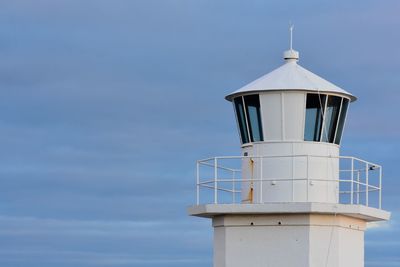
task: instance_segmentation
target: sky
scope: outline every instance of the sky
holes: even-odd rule
[[[240,155],[240,144],[231,103],[224,100],[224,96],[283,64],[282,52],[288,48],[288,26],[290,21],[295,24],[294,48],[300,52],[300,64],[357,96],[359,100],[351,105],[342,142],[341,154],[354,156],[384,165],[383,207],[393,213],[391,221],[368,230],[366,234],[366,267],[400,266],[400,215],[397,172],[399,163],[400,137],[399,85],[400,81],[400,34],[399,1],[317,1],[155,0],[0,0],[0,266],[15,267],[93,267],[118,266],[147,267],[212,266],[212,229],[209,220],[187,216],[186,208],[195,202],[195,163],[197,159],[219,155]]]

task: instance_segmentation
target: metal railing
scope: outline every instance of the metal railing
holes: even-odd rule
[[[263,194],[263,183],[267,182],[274,185],[278,183],[291,182],[294,196],[295,184],[302,181],[306,184],[306,198],[303,202],[311,202],[309,195],[310,185],[320,182],[335,183],[338,185],[337,200],[336,202],[342,204],[357,204],[374,207],[381,209],[382,205],[382,166],[355,157],[343,156],[336,157],[326,156],[302,155],[290,155],[286,156],[229,156],[215,157],[199,160],[197,161],[196,190],[196,205],[208,203],[240,203],[243,201],[241,192],[242,184],[245,183],[257,184],[261,190],[258,190],[258,195],[256,199],[252,199],[250,203],[266,203]],[[338,169],[331,168],[330,170],[339,174],[334,175],[339,179],[323,179],[310,176],[310,163],[317,158],[332,159],[338,159]],[[268,159],[278,159],[286,160],[291,159],[291,177],[282,177],[266,178],[264,174],[268,172],[268,167],[263,166]],[[242,177],[242,162],[245,158],[253,162],[257,162],[256,170],[258,174],[256,178],[247,179]],[[302,159],[305,164],[305,177],[297,177],[295,165],[296,159]],[[296,201],[293,197],[292,201]]]

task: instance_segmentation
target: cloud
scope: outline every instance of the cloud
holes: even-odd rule
[[[0,261],[1,265],[12,264],[29,264],[33,262],[45,264],[59,264],[64,267],[70,264],[78,264],[86,266],[106,266],[110,265],[117,266],[149,266],[153,264],[157,266],[183,266],[190,263],[197,267],[210,262],[200,255],[195,256],[194,250],[204,253],[203,246],[209,242],[209,237],[197,229],[203,229],[205,224],[197,221],[188,222],[166,221],[156,221],[152,220],[140,222],[130,221],[97,221],[45,219],[29,217],[0,217],[1,230],[0,234],[1,238],[0,245]],[[168,247],[172,239],[174,240],[174,248]],[[175,250],[178,246],[180,252]]]

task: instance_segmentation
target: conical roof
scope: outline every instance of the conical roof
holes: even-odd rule
[[[226,96],[225,98],[230,101],[236,96],[248,93],[270,91],[285,91],[298,90],[313,91],[323,93],[336,93],[346,95],[354,102],[357,98],[343,89],[309,71],[298,64],[297,65],[298,57],[298,52],[293,50],[284,52],[285,64],[269,73],[263,76],[232,93]]]

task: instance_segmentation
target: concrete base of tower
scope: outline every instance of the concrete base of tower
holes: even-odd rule
[[[361,205],[353,205],[322,203],[267,203],[265,204],[208,204],[189,207],[188,211],[190,215],[202,217],[211,218],[214,229],[214,267],[241,267],[245,266],[258,267],[290,267],[294,266],[309,267],[364,267],[364,232],[368,222],[389,220],[390,212]]]
[[[332,267],[364,267],[364,232],[366,224],[365,220],[339,215],[315,214],[279,214],[277,215],[221,215],[213,217],[214,237],[214,267],[241,267],[245,266],[260,267],[290,267],[294,266],[311,267],[327,266]]]

